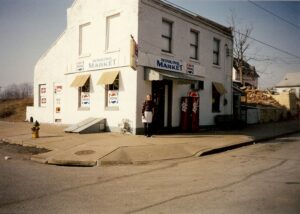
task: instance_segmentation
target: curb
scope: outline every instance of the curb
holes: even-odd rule
[[[298,131],[293,131],[281,134],[275,135],[271,137],[265,137],[256,139],[249,141],[236,144],[227,146],[214,149],[204,152],[197,157],[201,157],[216,154],[228,151],[228,150],[232,150],[247,146],[258,143],[275,139],[281,137],[283,137],[287,135],[295,134],[300,132],[300,130],[296,130]]]
[[[83,167],[92,167],[97,165],[97,161],[84,161],[68,160],[61,160],[51,159],[47,161],[47,164],[51,165],[68,166],[72,166],[76,167],[74,166]]]
[[[64,166],[92,167],[95,166],[104,166],[127,165],[142,165],[161,161],[176,160],[194,157],[201,157],[221,153],[230,150],[236,149],[247,146],[257,143],[271,140],[277,138],[282,137],[300,132],[300,130],[294,130],[283,133],[276,134],[272,136],[263,137],[242,142],[221,147],[217,148],[213,148],[209,149],[209,148],[201,150],[195,153],[190,155],[186,154],[188,156],[176,157],[171,157],[164,159],[163,158],[155,160],[141,160],[135,161],[130,159],[128,160],[101,160],[103,157],[95,161],[87,160],[62,160],[56,159],[50,156],[48,157],[43,157],[39,156],[39,154],[31,156],[31,160],[39,163],[55,165]],[[24,145],[22,141],[15,142],[12,140],[2,138],[1,141],[11,144],[15,144],[25,146],[29,145]],[[117,150],[115,150],[109,154],[111,154]],[[36,147],[37,148],[45,148],[43,147]],[[48,151],[50,152],[54,150]],[[42,153],[45,154],[47,153]]]
[[[209,149],[205,151],[201,152],[201,151],[197,152],[193,155],[185,157],[179,158],[166,159],[156,160],[146,161],[148,160],[142,161],[129,161],[109,160],[105,161],[105,160],[98,159],[97,164],[97,166],[106,166],[127,165],[140,165],[152,163],[160,161],[174,160],[178,159],[182,159],[194,157],[202,157],[206,156],[220,153],[236,149],[243,147],[252,145],[260,142],[267,141],[280,137],[281,137],[292,134],[299,133],[300,131],[300,130],[295,130],[297,131],[293,131],[276,135],[269,137],[265,137],[239,143],[221,147],[217,148]]]

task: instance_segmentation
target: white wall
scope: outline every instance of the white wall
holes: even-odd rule
[[[146,94],[151,93],[151,81],[144,81],[144,66],[152,65],[151,59],[158,57],[177,60],[185,65],[189,63],[195,65],[195,74],[203,77],[204,83],[204,90],[200,91],[200,125],[212,125],[214,117],[218,113],[212,113],[212,82],[221,82],[225,87],[228,93],[221,97],[221,114],[228,114],[232,113],[231,99],[232,95],[231,81],[232,57],[225,56],[225,43],[232,50],[231,37],[226,36],[218,31],[199,22],[190,19],[178,13],[174,13],[155,5],[151,1],[137,0],[77,0],[67,12],[67,27],[65,32],[44,55],[36,64],[34,76],[34,118],[41,122],[54,123],[54,116],[53,87],[54,83],[61,83],[63,87],[62,112],[62,123],[72,124],[89,117],[105,117],[109,126],[114,130],[123,119],[131,119],[133,129],[142,127],[140,115],[143,100]],[[104,87],[96,84],[103,72],[108,72],[113,70],[120,70],[119,110],[115,111],[105,109],[105,98]],[[70,86],[75,77],[81,74],[91,74],[91,105],[88,111],[78,110],[78,89]],[[118,50],[106,50],[106,17],[120,13],[120,22]],[[162,17],[174,21],[173,28],[173,54],[161,54],[161,35]],[[174,81],[173,86],[173,95],[172,126],[178,126],[180,121],[179,102],[181,97],[186,95],[191,85],[179,85]],[[88,31],[93,42],[84,50],[90,49],[90,53],[80,54],[79,48],[80,40],[79,26],[90,22]],[[199,60],[189,60],[189,45],[190,29],[199,31]],[[130,35],[133,35],[139,46],[139,58],[137,70],[133,70],[129,65],[130,61]],[[104,67],[98,70],[84,68],[92,59],[102,59],[108,57],[116,58],[116,64]],[[38,107],[38,84],[47,84],[47,108]],[[213,38],[220,39],[220,66],[212,65],[213,49]],[[229,105],[223,107],[223,100],[226,96]],[[77,69],[83,64],[84,72]]]
[[[294,91],[298,99],[300,99],[300,87],[279,87],[275,89],[277,90],[276,91],[279,93],[288,92],[292,90],[293,91]]]
[[[66,30],[62,37],[52,46],[38,62],[35,69],[34,82],[34,104],[35,108],[34,117],[41,122],[50,123],[54,122],[53,111],[53,86],[55,82],[63,83],[62,114],[62,123],[67,124],[73,124],[89,117],[102,117],[107,118],[107,122],[111,129],[116,129],[123,119],[131,119],[133,128],[135,128],[136,112],[136,94],[137,72],[129,66],[130,60],[129,55],[131,34],[137,39],[137,32],[138,0],[116,0],[112,1],[100,0],[77,0],[67,12],[68,21]],[[119,110],[108,110],[105,107],[105,90],[103,85],[96,85],[103,72],[108,72],[113,70],[120,70]],[[90,96],[91,104],[89,110],[82,110],[78,109],[78,89],[70,86],[75,77],[83,74],[90,74],[91,82],[91,87]],[[118,50],[106,50],[106,17],[114,14],[120,14],[120,31],[118,44],[116,44]],[[101,59],[114,56],[117,60],[116,64],[112,66],[107,66],[100,70],[88,69],[84,72],[78,71],[78,66],[81,62],[86,64],[95,59]],[[85,50],[90,50],[89,53],[80,54],[79,48],[80,40],[80,26],[89,22],[88,36],[92,42]],[[47,96],[47,108],[38,107],[38,84],[47,84],[48,93]]]
[[[210,125],[214,124],[214,117],[218,113],[212,113],[212,82],[219,82],[224,85],[228,93],[221,97],[221,112],[218,114],[232,114],[232,108],[231,104],[232,96],[232,57],[225,55],[225,43],[232,50],[232,42],[231,38],[199,22],[190,19],[178,13],[171,12],[154,4],[149,1],[142,0],[139,8],[139,35],[138,39],[139,47],[139,65],[149,66],[153,65],[152,59],[156,57],[162,57],[168,59],[174,59],[183,63],[190,63],[197,67],[197,74],[204,77],[204,90],[200,92],[200,125]],[[162,53],[161,46],[162,18],[173,21],[173,29],[172,54]],[[173,116],[172,120],[173,126],[179,126],[179,101],[181,96],[186,96],[190,86],[177,85],[176,82],[173,86]],[[189,60],[190,31],[191,29],[199,31],[199,60]],[[216,66],[212,64],[213,60],[213,38],[220,39],[220,66]],[[142,100],[144,95],[151,85],[149,82],[147,88],[142,87],[138,91],[138,99]],[[225,96],[228,101],[227,106],[223,106],[223,100]],[[140,74],[139,81],[143,80]]]

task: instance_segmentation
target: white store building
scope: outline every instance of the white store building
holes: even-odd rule
[[[27,109],[27,116],[44,123],[74,124],[91,117],[96,118],[105,118],[107,131],[120,131],[119,125],[124,119],[129,121],[133,135],[141,132],[143,125],[141,121],[142,104],[146,94],[153,94],[158,106],[159,129],[180,127],[181,99],[191,91],[191,85],[197,87],[200,99],[199,126],[205,126],[214,125],[214,116],[221,114],[232,114],[232,35],[230,29],[214,22],[159,0],[75,0],[73,4],[67,11],[67,26],[65,31],[39,60],[35,66],[34,75],[34,106]]]

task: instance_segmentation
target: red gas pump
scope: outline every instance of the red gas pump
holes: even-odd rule
[[[192,105],[191,104],[192,109],[191,114],[191,124],[192,122],[191,129],[194,133],[195,132],[199,130],[199,97],[191,97]]]
[[[181,102],[181,130],[184,131],[191,131],[195,132],[199,130],[199,94],[196,92],[191,93],[191,91],[188,95],[188,97],[182,97]]]

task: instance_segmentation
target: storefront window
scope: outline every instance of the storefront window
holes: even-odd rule
[[[40,84],[39,87],[39,107],[46,107],[47,103],[46,92],[47,94],[46,85],[47,84]]]
[[[82,87],[79,87],[79,108],[88,108],[89,110],[90,106],[90,79],[88,79]]]
[[[119,74],[115,79],[113,83],[108,85],[106,85],[106,106],[109,107],[118,107],[119,105]]]

